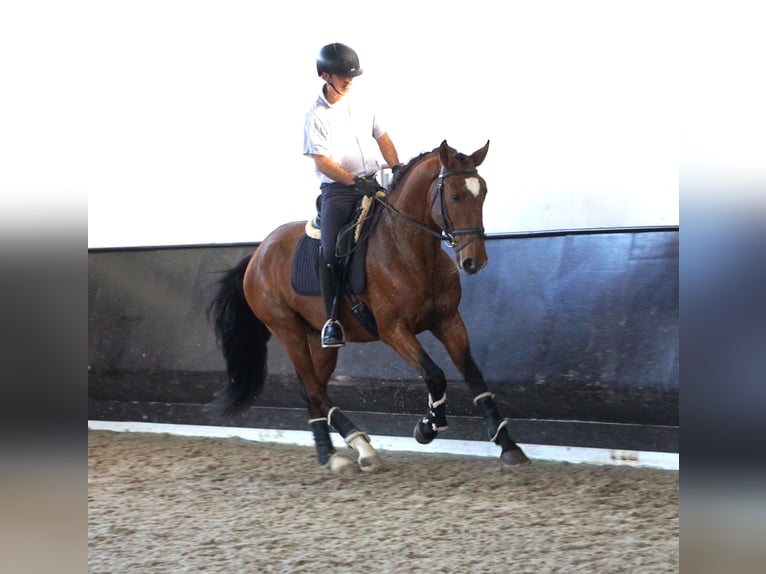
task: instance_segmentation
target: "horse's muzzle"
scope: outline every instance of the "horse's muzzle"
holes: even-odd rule
[[[472,275],[480,271],[486,264],[486,258],[483,263],[479,263],[476,258],[470,257],[466,257],[468,258],[461,259],[459,263],[462,270],[468,275]]]
[[[466,274],[471,275],[476,273],[486,266],[488,258],[486,252],[484,244],[485,237],[483,227],[478,228],[468,228],[455,230],[450,233],[442,232],[445,237],[449,240],[451,246],[455,252],[457,264]],[[466,240],[461,242],[456,237],[463,236],[470,237]]]

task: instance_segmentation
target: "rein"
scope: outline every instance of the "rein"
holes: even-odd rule
[[[438,238],[443,241],[448,242],[451,248],[457,253],[478,239],[484,237],[484,228],[471,228],[453,229],[446,212],[443,185],[444,179],[452,176],[466,174],[478,174],[476,169],[457,170],[445,172],[443,167],[441,167],[437,182],[431,201],[432,208],[438,197],[439,203],[439,214],[442,220],[443,224],[442,228],[440,232],[436,232],[432,229],[422,224],[411,217],[395,208],[379,197],[374,198],[380,203],[398,216],[413,224],[428,233]],[[458,248],[455,237],[462,235],[474,235],[474,237]]]

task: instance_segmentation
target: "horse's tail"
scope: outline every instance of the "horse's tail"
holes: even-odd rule
[[[267,374],[267,343],[271,336],[270,330],[253,314],[244,296],[243,279],[250,257],[248,256],[224,274],[218,283],[218,289],[208,308],[208,318],[213,324],[218,344],[226,361],[228,384],[216,403],[224,416],[230,416],[244,410],[252,404],[262,390]]]

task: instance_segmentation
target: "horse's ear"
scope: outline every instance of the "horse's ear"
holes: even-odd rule
[[[452,150],[447,143],[446,138],[441,144],[439,148],[439,154],[440,160],[442,165],[446,167],[452,155]]]
[[[486,157],[488,151],[489,143],[489,139],[485,145],[485,146],[476,151],[470,156],[473,161],[475,166],[478,167],[483,162]]]

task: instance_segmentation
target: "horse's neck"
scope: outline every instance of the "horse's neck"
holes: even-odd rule
[[[393,195],[391,204],[401,212],[419,223],[430,228],[435,226],[430,215],[431,197],[429,192],[431,185],[439,173],[440,163],[436,155],[426,159],[414,168],[400,187]]]
[[[429,192],[431,185],[438,175],[440,164],[437,157],[423,160],[388,197],[391,205],[397,212],[387,212],[380,222],[380,235],[386,244],[398,246],[395,250],[387,251],[387,255],[404,260],[400,263],[425,267],[435,260],[434,253],[442,248],[438,234],[440,230],[433,221],[430,214],[431,197]],[[427,228],[431,233],[422,228]]]

